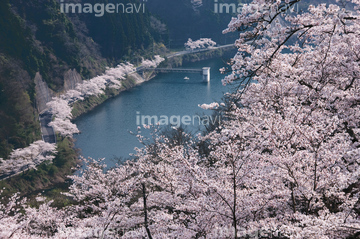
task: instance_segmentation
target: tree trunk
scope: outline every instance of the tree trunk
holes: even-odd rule
[[[148,227],[148,221],[147,208],[146,199],[147,201],[146,192],[146,188],[144,183],[142,183],[143,202],[144,216],[144,224],[147,234],[149,238],[150,239],[152,239],[151,233]]]

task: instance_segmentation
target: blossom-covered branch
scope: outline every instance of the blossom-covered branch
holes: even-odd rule
[[[41,140],[40,140],[33,143],[28,147],[21,149],[17,149],[13,151],[10,155],[8,160],[0,160],[0,175],[6,175],[15,174],[25,170],[31,169],[36,169],[36,166],[47,160],[50,164],[55,157],[56,156],[53,155],[57,153],[56,149],[56,145],[54,144],[47,143]]]
[[[185,48],[189,50],[201,49],[214,47],[216,44],[216,42],[215,42],[209,38],[200,38],[199,40],[193,41],[190,37],[187,42],[185,44]]]

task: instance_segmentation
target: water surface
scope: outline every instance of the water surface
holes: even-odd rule
[[[215,101],[219,102],[223,96],[224,92],[228,91],[231,87],[224,87],[221,82],[224,76],[220,74],[218,69],[226,65],[222,59],[214,59],[185,64],[181,68],[194,68],[211,67],[211,81],[207,83],[202,82],[202,76],[199,74],[177,73],[164,73],[160,74],[151,80],[128,91],[122,92],[116,97],[110,99],[90,112],[74,120],[82,134],[73,136],[76,140],[75,146],[81,150],[81,154],[86,157],[99,158],[106,158],[105,162],[110,166],[114,166],[113,158],[127,158],[130,153],[134,153],[134,147],[140,147],[141,145],[135,136],[128,132],[136,132],[137,126],[136,117],[142,115],[159,116],[163,115],[169,118],[172,116],[183,116],[187,115],[192,117],[198,114],[201,115],[205,114],[210,115],[212,111],[200,109],[197,105],[205,103],[208,104]],[[194,132],[200,127],[197,122],[195,126],[187,126],[188,129]],[[190,80],[184,80],[186,76]]]

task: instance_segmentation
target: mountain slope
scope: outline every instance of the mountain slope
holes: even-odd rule
[[[2,0],[0,4],[0,121],[0,158],[7,158],[12,149],[24,147],[40,137],[39,123],[37,118],[35,86],[34,78],[37,72],[55,95],[64,89],[64,78],[73,69],[85,80],[103,72],[106,66],[115,65],[122,59],[136,52],[142,51],[155,41],[160,41],[165,35],[161,35],[152,28],[150,14],[147,12],[139,14],[106,14],[100,18],[93,15],[79,14],[65,14],[61,12],[59,2],[54,0],[34,0],[30,1],[18,0]],[[127,2],[140,3],[137,0]]]

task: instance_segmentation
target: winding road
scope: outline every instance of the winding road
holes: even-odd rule
[[[43,141],[47,142],[48,143],[56,143],[56,136],[53,127],[47,125],[52,121],[52,115],[50,112],[46,111],[45,112],[39,115],[39,119],[41,128],[42,137]]]
[[[182,55],[194,53],[206,51],[219,49],[224,48],[235,47],[234,44],[227,44],[229,45],[224,45],[216,47],[211,47],[202,49],[194,50],[188,50],[172,53],[171,53],[165,56],[168,58],[171,58],[176,56],[180,56]]]

